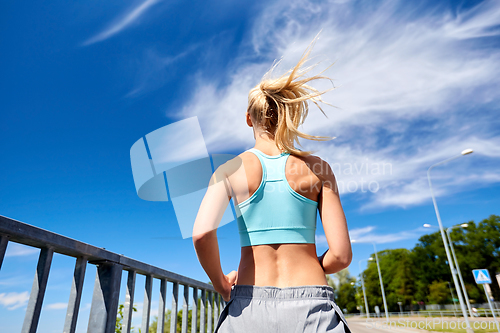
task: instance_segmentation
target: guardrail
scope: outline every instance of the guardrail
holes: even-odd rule
[[[2,216],[0,216],[0,271],[9,241],[41,249],[33,283],[22,328],[22,333],[36,333],[54,252],[76,258],[72,284],[63,333],[75,333],[85,273],[88,264],[97,265],[97,272],[94,286],[87,333],[114,333],[117,315],[122,271],[127,271],[128,273],[122,332],[130,333],[134,299],[136,274],[145,275],[144,298],[141,332],[148,333],[150,316],[153,279],[160,279],[159,314],[165,314],[167,283],[172,283],[172,306],[170,322],[170,333],[176,332],[178,309],[178,297],[179,285],[183,285],[183,304],[181,332],[187,333],[188,325],[189,289],[193,289],[191,298],[192,308],[192,321],[191,332],[196,333],[198,326],[198,310],[200,314],[200,333],[210,333],[214,330],[225,302],[211,285],[105,250],[37,227]],[[165,316],[158,315],[157,333],[164,333]],[[201,302],[198,308],[199,291],[201,294]]]
[[[423,310],[421,311],[416,311],[394,312],[389,312],[389,317],[458,317],[463,317],[461,310]],[[479,308],[481,309],[477,309],[477,317],[493,317],[490,309]],[[377,313],[369,313],[370,318],[385,318],[383,311],[377,317]],[[353,314],[353,316],[360,317],[366,317],[365,312],[360,314]],[[499,308],[494,310],[496,316],[500,317],[500,312]]]

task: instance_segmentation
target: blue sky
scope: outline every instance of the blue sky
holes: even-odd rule
[[[335,107],[324,107],[328,119],[313,107],[303,130],[313,134],[336,136],[335,140],[324,143],[304,143],[304,147],[315,151],[333,165],[342,190],[342,198],[352,238],[377,243],[378,250],[413,246],[424,232],[423,223],[436,224],[426,177],[427,167],[471,147],[476,152],[433,170],[433,179],[444,224],[448,226],[500,213],[500,123],[498,116],[500,73],[500,3],[496,1],[353,1],[244,1],[192,2],[147,0],[119,2],[49,2],[4,1],[0,6],[0,56],[1,132],[0,214],[207,282],[189,239],[183,240],[170,203],[142,201],[135,192],[129,154],[132,144],[148,133],[173,122],[197,115],[209,153],[238,153],[252,146],[252,132],[243,122],[248,92],[277,59],[283,58],[280,69],[291,67],[317,33],[322,31],[313,52],[319,70],[335,63],[326,72],[337,88],[323,98]],[[0,322],[8,332],[20,329],[37,259],[37,251],[10,245],[0,276]],[[41,332],[61,331],[74,261],[58,256],[55,260],[41,322]],[[223,269],[228,272],[238,267],[239,243],[235,222],[219,229]],[[371,244],[355,244],[351,273],[359,274],[358,262],[373,253]],[[88,268],[81,318],[86,318],[95,270]],[[319,253],[327,248],[320,226],[317,235]],[[368,184],[378,191],[361,190]],[[80,329],[83,333],[87,319],[82,320]],[[332,87],[322,82],[317,88]]]

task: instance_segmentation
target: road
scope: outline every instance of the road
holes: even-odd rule
[[[395,325],[390,326],[386,325],[381,321],[374,321],[368,322],[365,320],[361,320],[358,318],[354,319],[347,319],[347,321],[352,333],[389,333],[387,332],[394,333],[413,333],[417,332],[424,333],[429,331],[400,327],[396,327]]]
[[[352,333],[426,333],[432,331],[437,331],[450,328],[451,329],[461,328],[465,329],[467,323],[461,318],[420,317],[391,317],[389,326],[384,318],[369,319],[356,317],[352,317],[347,319],[348,324],[351,329]],[[491,318],[476,318],[470,321],[471,326],[475,331],[480,329],[490,332],[497,332],[496,322]]]

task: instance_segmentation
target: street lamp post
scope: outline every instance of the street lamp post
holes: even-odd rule
[[[450,231],[454,228],[460,227],[465,228],[469,225],[465,223],[460,225],[450,227],[446,230],[451,250],[454,260],[461,285],[462,289],[466,302],[469,312],[471,319],[473,316],[472,310],[465,285],[465,284],[462,277],[461,272],[458,261],[456,257],[452,240],[451,241]]]
[[[382,277],[379,263],[376,246],[375,243],[372,243],[374,247],[375,255],[375,257],[377,265],[379,277],[381,288],[384,306],[386,317],[386,318],[389,323],[389,316],[387,304],[385,296],[385,294]]]
[[[389,322],[389,316],[387,304],[385,296],[385,291],[383,285],[383,281],[379,263],[377,251],[376,246],[374,242],[371,242],[374,248],[375,254],[375,258],[377,266],[380,283],[382,296],[384,305],[384,308],[386,316],[387,321]],[[351,240],[352,243],[356,243],[356,240]],[[368,259],[371,260],[373,260],[373,258]]]
[[[454,307],[454,312],[457,311],[457,308],[454,294],[453,294],[450,282],[446,281],[447,285],[448,283],[449,288],[453,303]],[[456,312],[455,315],[456,317]]]
[[[446,229],[447,237],[449,243],[456,268],[456,270],[451,273],[455,275],[458,271],[458,274],[460,282],[460,286],[464,294],[464,295],[469,313],[471,317],[472,318],[473,318],[473,314],[472,310],[466,289],[465,284],[462,277],[461,272],[458,261],[456,257],[453,244],[451,240],[451,238],[450,231],[455,228],[461,227],[464,228],[468,227],[468,223],[464,223],[462,224],[453,226]],[[432,228],[430,227],[436,228],[438,228],[429,224],[424,224],[423,226],[427,228]]]
[[[468,333],[473,331],[470,325],[465,307],[464,302],[460,288],[458,288],[458,281],[456,277],[453,273],[454,267],[448,246],[447,241],[441,220],[435,197],[432,188],[432,184],[430,175],[430,171],[435,167],[442,164],[446,163],[459,157],[469,154],[473,152],[471,149],[467,149],[462,151],[460,155],[447,159],[441,162],[437,163],[433,165],[428,169],[427,174],[429,184],[432,198],[438,222],[448,261],[451,271],[461,308],[467,326],[466,330]]]
[[[369,310],[368,305],[365,288],[364,284],[363,273],[361,267],[361,262],[363,261],[367,261],[370,259],[363,259],[359,261],[360,276],[361,276],[362,287],[364,299],[365,305],[365,313],[367,314],[367,318],[369,318]]]

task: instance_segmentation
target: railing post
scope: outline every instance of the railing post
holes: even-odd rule
[[[165,319],[166,298],[167,282],[165,279],[161,279],[160,288],[159,308],[158,312],[157,333],[164,333]]]
[[[147,278],[145,289],[146,299],[141,330],[148,330],[149,321],[152,285],[155,278],[162,280],[161,292],[158,333],[162,333],[167,319],[165,315],[167,284],[171,282],[174,286],[172,299],[171,332],[177,331],[178,305],[178,284],[184,285],[184,315],[181,329],[192,333],[212,331],[214,319],[219,318],[221,309],[219,301],[215,299],[215,313],[212,294],[215,290],[209,284],[147,264],[101,248],[59,235],[43,229],[4,217],[0,215],[0,269],[2,268],[9,242],[14,242],[35,248],[41,249],[32,288],[22,326],[21,333],[35,333],[37,329],[54,252],[76,260],[63,329],[63,333],[74,333],[78,324],[78,316],[81,309],[81,300],[87,265],[91,264],[97,267],[87,332],[92,333],[114,333],[120,292],[121,281],[124,269],[128,271],[127,287],[122,326],[116,328],[124,333],[131,333],[131,320],[133,313],[136,275],[141,274]],[[193,319],[190,326],[188,321],[190,302],[192,302]],[[191,300],[189,294],[189,288],[194,288]],[[200,307],[197,301],[202,298]]]
[[[8,237],[4,235],[3,235],[1,236],[0,237],[0,269],[1,269],[3,261],[5,255],[8,242]]]
[[[143,306],[142,323],[141,328],[141,332],[149,332],[149,324],[151,305],[152,282],[152,276],[147,274],[145,282],[145,288]]]
[[[189,308],[188,310],[189,302],[189,286],[184,284],[183,289],[183,307],[182,320],[181,333],[187,333],[188,325],[188,314]]]
[[[200,312],[200,333],[205,333],[205,328],[206,319],[205,321],[206,311],[206,290],[202,288],[201,293]]]
[[[34,333],[36,332],[39,319],[44,296],[53,255],[53,249],[49,248],[43,248],[40,252],[37,269],[32,287],[21,333]]]
[[[120,285],[122,270],[122,266],[114,263],[105,262],[97,264],[98,265],[92,300],[88,327],[87,332],[90,333],[114,333],[115,331],[116,320],[119,297]]]
[[[171,319],[170,332],[174,333],[175,332],[176,332],[177,321],[178,303],[178,284],[177,282],[173,282],[172,299]]]
[[[197,327],[198,307],[198,289],[195,287],[194,286],[192,293],[192,322],[191,333],[197,333]]]
[[[122,326],[124,333],[130,333],[131,329],[131,323],[133,312],[133,307],[135,291],[136,271],[132,270],[128,270],[127,284],[126,295],[124,307],[124,316]]]
[[[212,307],[212,292],[209,291],[208,293],[207,316],[207,333],[212,333],[212,320],[213,316]]]
[[[68,304],[66,317],[63,330],[63,333],[74,333],[76,329],[77,320],[79,311],[82,292],[87,262],[87,257],[78,257],[76,261],[74,272],[73,280]]]
[[[214,319],[214,330],[218,323],[219,313],[219,295],[216,291],[214,294],[214,309],[213,313]]]

